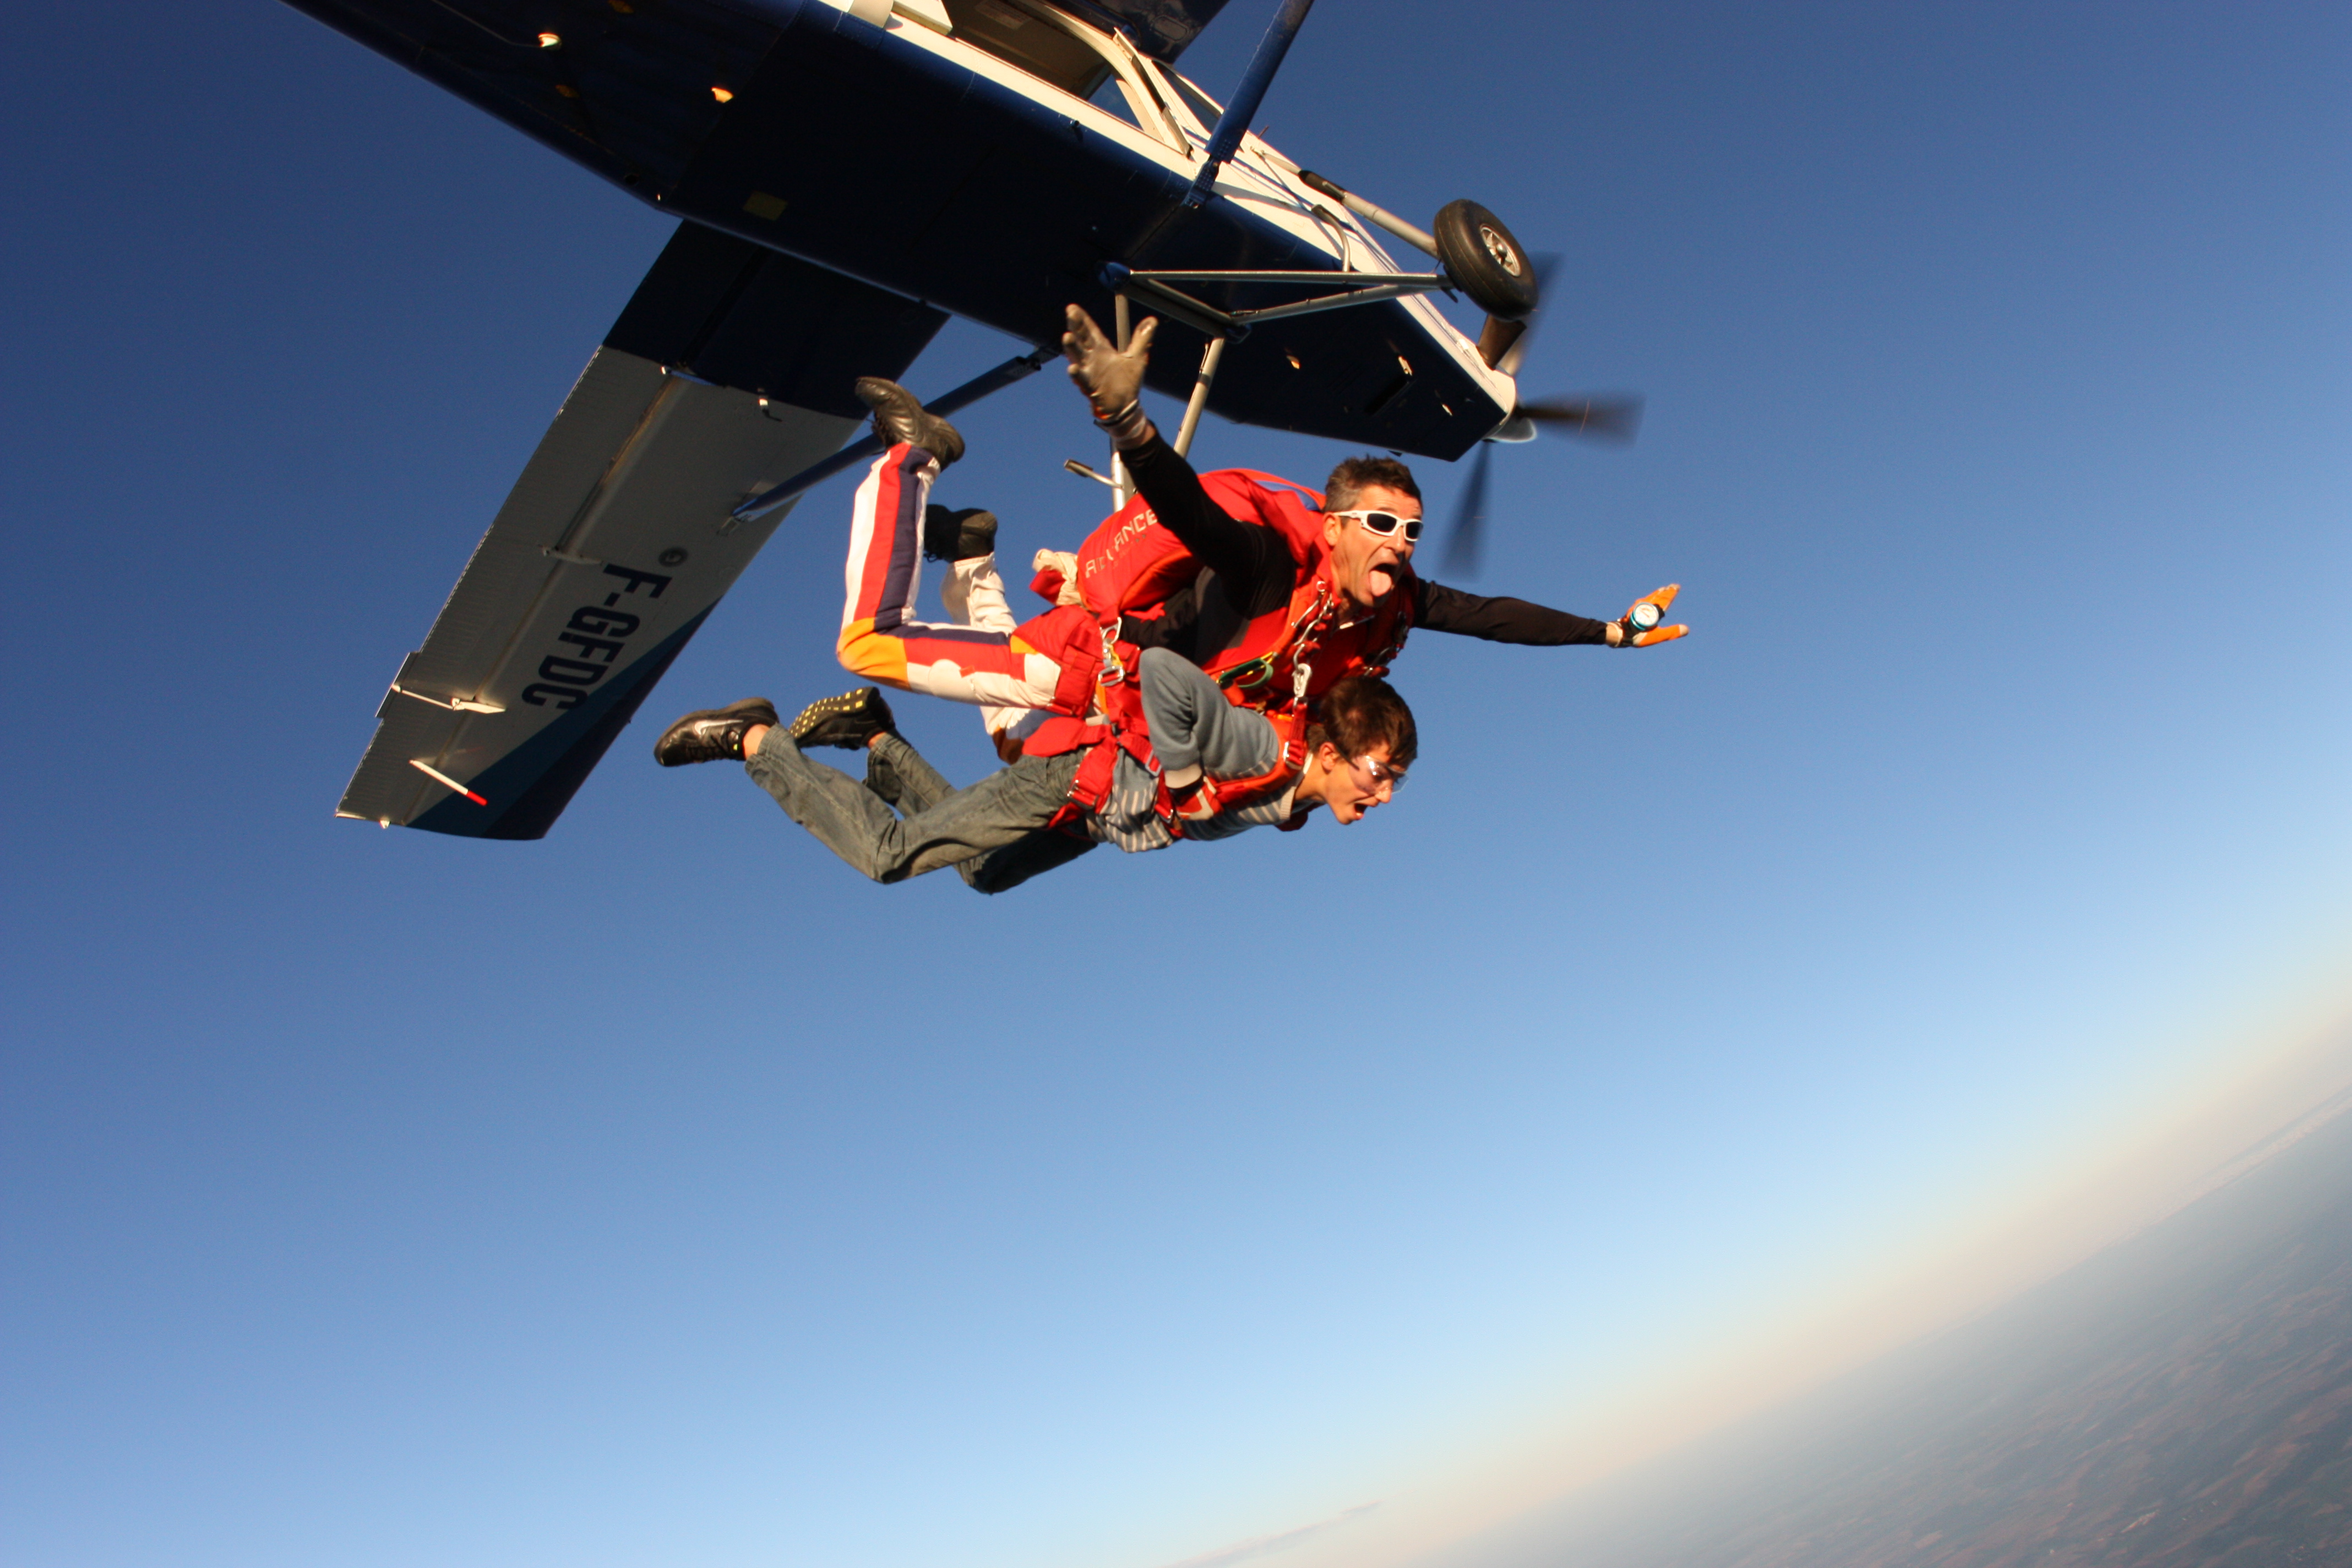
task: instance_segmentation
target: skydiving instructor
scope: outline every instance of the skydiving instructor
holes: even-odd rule
[[[1138,401],[1157,319],[1144,318],[1123,350],[1113,344],[1083,309],[1068,306],[1064,342],[1070,375],[1087,399],[1141,495],[1159,519],[1212,573],[1172,597],[1154,630],[1160,646],[1173,647],[1206,668],[1247,635],[1246,628],[1292,600],[1303,571],[1277,530],[1230,515],[1204,490],[1192,467],[1159,434]],[[1614,622],[1593,619],[1514,598],[1474,595],[1421,578],[1411,564],[1423,527],[1421,493],[1409,468],[1395,459],[1367,457],[1343,461],[1327,481],[1322,530],[1332,584],[1343,601],[1339,627],[1370,616],[1401,592],[1409,626],[1528,646],[1601,645],[1614,647],[1650,647],[1683,635],[1685,627],[1643,626],[1630,615]]]

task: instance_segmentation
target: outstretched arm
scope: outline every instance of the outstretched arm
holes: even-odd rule
[[[1157,517],[1193,554],[1245,602],[1261,579],[1278,578],[1286,598],[1291,564],[1286,543],[1276,531],[1262,524],[1233,518],[1208,495],[1190,464],[1161,438],[1139,405],[1139,395],[1157,320],[1148,317],[1135,327],[1127,350],[1118,349],[1082,309],[1068,306],[1064,343],[1072,379],[1089,398],[1097,424],[1109,434],[1138,489]]]
[[[1511,597],[1482,597],[1424,580],[1416,581],[1415,625],[1432,629],[1500,642],[1525,645],[1616,644],[1620,630],[1615,623],[1593,619]]]
[[[1234,519],[1207,494],[1192,468],[1153,431],[1146,443],[1120,454],[1139,490],[1161,522],[1244,604],[1255,599],[1255,584],[1275,581],[1286,599],[1293,567],[1287,543],[1276,531],[1262,523]]]
[[[1488,640],[1526,645],[1604,644],[1612,647],[1653,646],[1685,636],[1687,626],[1659,625],[1679,589],[1674,584],[1643,596],[1618,621],[1598,621],[1514,598],[1476,596],[1423,580],[1416,580],[1415,624]]]

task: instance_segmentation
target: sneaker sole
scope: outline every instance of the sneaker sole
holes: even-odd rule
[[[810,704],[793,722],[787,732],[797,744],[819,728],[827,720],[837,717],[861,715],[870,711],[874,699],[879,696],[878,688],[860,688],[852,692]]]

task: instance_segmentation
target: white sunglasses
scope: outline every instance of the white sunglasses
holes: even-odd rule
[[[1388,510],[1360,509],[1329,511],[1327,516],[1357,519],[1369,532],[1383,537],[1392,536],[1402,530],[1406,542],[1417,542],[1423,531],[1423,520],[1417,518],[1404,518]]]

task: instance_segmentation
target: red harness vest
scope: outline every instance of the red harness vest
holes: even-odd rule
[[[1253,620],[1205,666],[1232,703],[1266,714],[1284,743],[1275,768],[1255,778],[1215,782],[1221,810],[1265,798],[1290,786],[1305,769],[1307,730],[1325,691],[1347,675],[1384,674],[1409,633],[1412,601],[1409,575],[1378,609],[1351,622],[1340,618],[1351,606],[1337,588],[1322,533],[1321,496],[1279,478],[1247,470],[1219,470],[1200,476],[1203,489],[1231,515],[1274,528],[1289,545],[1296,574],[1288,603]],[[1135,681],[1139,648],[1120,635],[1125,620],[1160,616],[1168,595],[1196,577],[1201,563],[1138,496],[1096,528],[1076,554],[1080,605],[1055,607],[1023,625],[1014,635],[1064,666],[1052,714],[1024,744],[1027,754],[1050,756],[1088,747],[1057,826],[1098,808],[1108,796],[1120,750],[1159,775]],[[1049,570],[1033,584],[1045,597],[1056,598],[1064,584]],[[1162,787],[1159,800],[1160,816],[1180,837],[1181,826]]]

